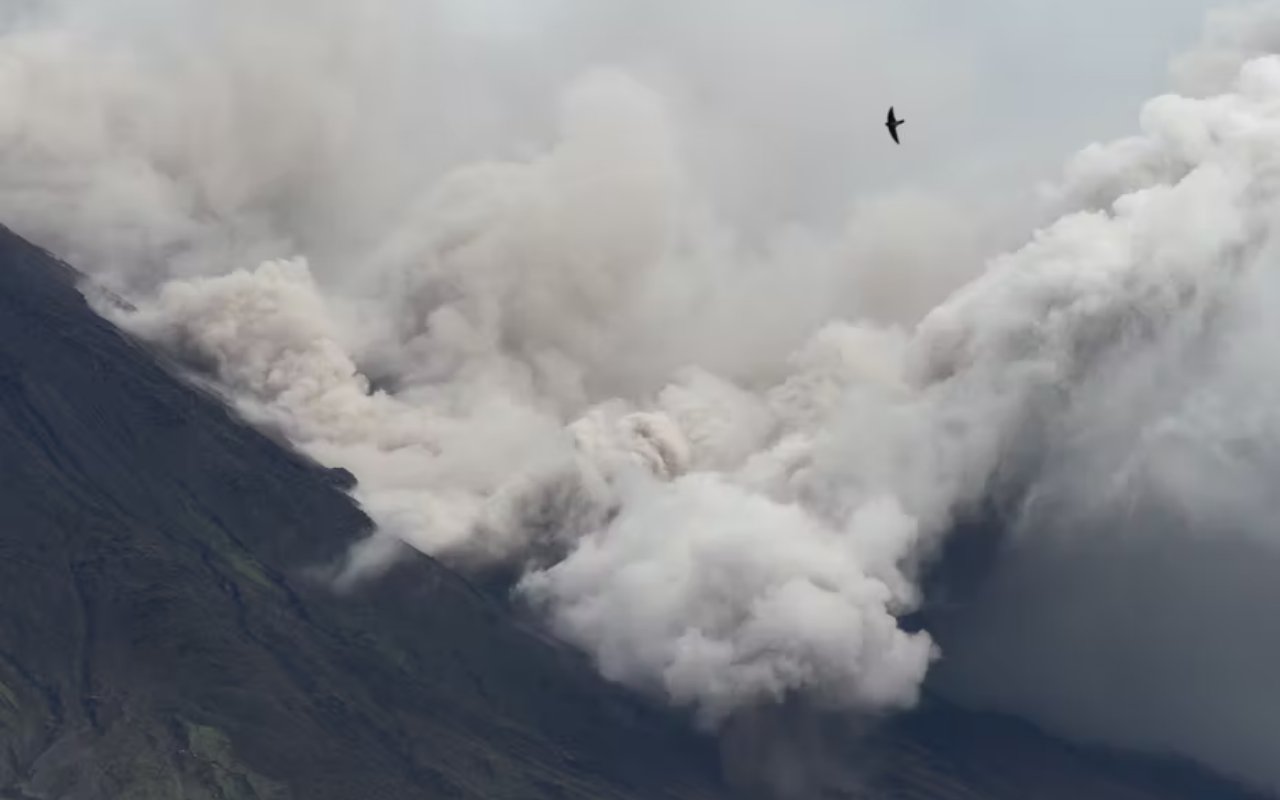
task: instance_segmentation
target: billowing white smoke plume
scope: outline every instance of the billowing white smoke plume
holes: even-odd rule
[[[768,115],[732,96],[733,82],[686,48],[683,62],[619,57],[617,65],[580,70],[626,40],[706,25],[709,3],[649,12],[615,2],[621,24],[568,2],[503,7],[507,28],[480,24],[457,3],[114,3],[111,9],[83,0],[18,13],[0,40],[0,217],[58,248],[138,306],[110,316],[204,365],[239,407],[326,463],[351,469],[380,532],[467,567],[504,564],[520,574],[515,590],[557,634],[592,654],[604,674],[695,709],[707,722],[792,693],[841,709],[910,707],[940,651],[930,632],[906,633],[897,618],[920,606],[919,567],[936,553],[957,512],[981,500],[997,477],[1031,489],[1017,547],[1088,566],[1059,591],[1089,595],[1093,570],[1138,527],[1116,509],[1149,510],[1146,519],[1204,520],[1149,532],[1175,563],[1198,531],[1267,554],[1267,442],[1280,431],[1270,409],[1269,273],[1280,150],[1280,60],[1268,54],[1280,14],[1271,3],[1224,17],[1207,47],[1176,65],[1188,96],[1157,98],[1142,111],[1143,135],[1080,153],[1054,199],[1067,213],[962,288],[988,247],[1018,229],[922,196],[864,202],[841,235],[779,225],[746,237],[741,223],[777,222],[760,187],[775,177],[746,167],[775,148],[812,170],[782,127],[739,140],[725,132]],[[1127,699],[1095,681],[1077,684],[1108,713],[1057,714],[1058,666],[1018,657],[1017,626],[981,609],[958,625],[959,666],[946,672],[955,693],[1128,745],[1174,749],[1261,782],[1280,783],[1266,749],[1280,734],[1280,716],[1238,715],[1205,693],[1137,724],[1115,722]],[[1250,644],[1195,628],[1166,635],[1115,609],[1098,640],[1059,631],[1045,583],[996,595],[992,608],[1014,607],[1047,640],[1097,648],[1103,665],[1116,637],[1141,643],[1128,666],[1159,676],[1170,640],[1228,642],[1261,663],[1280,666],[1280,645],[1265,630]],[[838,59],[844,45],[817,8],[751,3],[714,54],[745,70],[780,27],[812,33],[805,57]],[[1200,597],[1267,596],[1253,578],[1188,588],[1143,575],[1184,612]],[[754,68],[796,112],[810,111],[783,74],[770,77]],[[566,29],[563,52],[533,58],[552,23]],[[1188,695],[1185,686],[1148,681],[1143,703]],[[1080,513],[1078,529],[1063,512],[1040,524],[1040,507]],[[1226,659],[1206,660],[1200,680],[1214,681]],[[376,568],[380,550],[363,550],[352,564]],[[1093,549],[1077,559],[1077,532]]]
[[[910,571],[921,538],[937,535],[960,491],[971,445],[962,441],[935,463],[915,453],[935,420],[902,373],[903,333],[858,321],[910,321],[976,267],[987,236],[980,217],[921,194],[864,200],[842,237],[797,228],[745,239],[733,223],[768,215],[787,181],[747,167],[760,155],[793,156],[791,166],[824,180],[789,127],[770,124],[765,111],[839,123],[851,114],[803,91],[816,73],[848,90],[860,58],[892,48],[873,15],[851,28],[816,5],[791,12],[765,2],[728,21],[708,2],[641,13],[621,2],[607,14],[549,4],[522,12],[500,3],[508,30],[477,23],[462,3],[392,4],[377,12],[339,3],[166,6],[69,2],[21,17],[3,43],[0,78],[7,90],[0,213],[131,298],[138,312],[113,317],[207,366],[240,408],[325,462],[350,468],[360,479],[358,494],[383,531],[462,565],[515,564],[524,574],[517,590],[563,636],[596,656],[605,674],[693,706],[710,723],[741,706],[801,691],[844,707],[910,706],[936,649],[927,635],[902,632],[894,616],[919,602]],[[729,26],[718,59],[708,60],[703,38],[677,44],[673,61],[621,55],[622,66],[590,67],[600,48],[613,55],[639,24],[661,39]],[[533,57],[543,39],[528,32],[559,20],[562,43],[586,58]],[[737,96],[741,70],[758,76],[763,107]],[[358,571],[378,564],[377,541],[352,560]],[[556,116],[519,105],[540,99],[558,104]],[[864,260],[895,267],[895,279],[860,266]],[[787,74],[796,59],[813,59],[814,71]],[[946,84],[943,71],[923,69],[918,80]],[[743,180],[767,180],[767,192],[747,191]]]
[[[1270,2],[1214,15],[1204,46],[1174,64],[1179,94],[1153,99],[1142,111],[1142,135],[1086,150],[1070,165],[1063,198],[1082,207],[1100,210],[1058,223],[1057,232],[1077,226],[1072,255],[1051,249],[1027,262],[1035,247],[1014,258],[1026,280],[994,271],[966,292],[991,315],[1019,285],[1058,293],[1077,309],[1112,310],[1115,324],[1098,338],[1112,343],[1099,369],[1065,385],[1071,404],[1046,423],[1024,504],[1012,527],[1012,539],[974,596],[943,628],[945,666],[935,673],[943,690],[976,705],[1013,711],[1079,738],[1185,755],[1274,791],[1280,791],[1280,697],[1274,689],[1280,641],[1271,613],[1280,601],[1280,534],[1273,523],[1280,470],[1280,362],[1276,361],[1280,201],[1280,22],[1280,6]],[[1112,277],[1084,268],[1089,262],[1106,267]]]

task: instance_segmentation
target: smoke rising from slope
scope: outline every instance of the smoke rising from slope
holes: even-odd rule
[[[883,48],[890,22],[869,16],[853,29],[817,6],[789,12],[767,3],[726,23],[710,7],[623,15],[520,13],[498,29],[449,3],[366,11],[333,2],[294,16],[286,6],[167,9],[154,26],[129,24],[89,3],[72,3],[32,19],[6,37],[11,137],[21,143],[0,166],[16,189],[0,201],[4,212],[139,304],[121,322],[207,365],[243,411],[361,479],[359,497],[388,534],[461,564],[523,564],[520,592],[559,632],[597,656],[605,673],[695,706],[709,723],[743,705],[807,688],[847,706],[910,705],[934,650],[927,636],[900,631],[893,616],[918,599],[899,563],[918,535],[912,511],[875,486],[862,496],[800,480],[846,385],[865,384],[867,414],[893,414],[882,393],[903,393],[893,355],[901,334],[841,320],[871,297],[881,319],[917,313],[976,265],[987,233],[939,199],[911,194],[866,202],[842,238],[796,227],[748,242],[739,223],[772,215],[786,188],[748,163],[813,158],[812,133],[763,123],[753,138],[737,116],[851,119],[825,99],[853,68],[851,44]],[[634,21],[662,40],[728,24],[719,57],[708,61],[702,40],[678,41],[666,62],[628,56],[619,39]],[[558,18],[566,51],[619,53],[620,68],[535,54]],[[897,264],[916,286],[852,268],[864,252]],[[760,46],[814,66],[792,73],[758,64]],[[913,228],[925,216],[949,234],[922,246]],[[821,98],[794,91],[818,73],[833,85]],[[646,530],[682,520],[689,531],[654,540]],[[799,50],[775,36],[779,25],[810,38]],[[750,70],[764,87],[741,97],[739,74]],[[543,127],[537,105],[554,101],[560,114]],[[378,541],[352,564],[376,569]],[[400,48],[402,29],[426,38]],[[936,61],[919,80],[945,77]],[[28,96],[48,111],[25,115]],[[769,186],[744,193],[743,177]],[[126,18],[157,13],[141,3]]]
[[[843,228],[789,223],[805,209],[830,207],[847,138],[854,166],[874,173],[883,130],[855,131],[851,110],[830,100],[855,76],[895,44],[896,15],[755,2],[727,16],[714,4],[585,7],[572,2],[464,3],[100,3],[63,1],[5,22],[0,59],[0,216],[66,255],[138,306],[103,313],[201,364],[238,407],[326,463],[351,469],[381,533],[463,566],[505,565],[520,574],[514,590],[557,634],[592,654],[604,675],[695,709],[705,723],[793,694],[842,710],[910,707],[940,653],[946,685],[958,695],[1029,714],[1087,737],[1179,751],[1257,781],[1280,783],[1264,753],[1279,721],[1152,679],[1135,699],[1100,681],[1079,680],[1071,702],[1059,701],[1059,646],[1090,647],[1099,666],[1166,675],[1173,644],[1227,643],[1198,679],[1232,678],[1242,695],[1265,687],[1230,672],[1239,652],[1270,666],[1280,661],[1275,639],[1210,625],[1167,633],[1127,614],[1089,616],[1092,633],[1059,622],[1111,559],[1166,559],[1178,568],[1146,571],[1134,585],[1189,615],[1256,596],[1267,573],[1183,587],[1204,537],[1242,552],[1270,553],[1263,525],[1270,441],[1268,333],[1280,62],[1269,54],[1275,4],[1224,14],[1206,46],[1174,69],[1188,95],[1157,98],[1142,110],[1143,135],[1080,152],[1052,199],[1063,215],[975,277],[984,256],[1022,234],[1029,218],[1002,208],[964,210],[928,192],[860,198]],[[930,632],[906,632],[897,619],[920,606],[919,570],[937,551],[956,515],[1009,483],[1027,489],[1027,511],[1002,574],[942,651]],[[922,119],[960,103],[971,87],[945,57],[911,66]],[[1021,552],[1031,564],[1064,565],[1061,581],[1023,585]],[[385,538],[377,538],[350,565],[376,575]]]
[[[1155,318],[1129,310],[1120,345],[1096,373],[1074,387],[1070,411],[1055,420],[1007,549],[972,603],[945,626],[947,665],[937,673],[940,686],[969,703],[1023,713],[1071,736],[1186,755],[1274,791],[1280,789],[1275,746],[1280,715],[1272,683],[1280,642],[1267,616],[1277,600],[1280,541],[1272,524],[1280,426],[1276,412],[1280,379],[1275,360],[1277,166],[1276,101],[1280,91],[1280,58],[1257,55],[1232,78],[1200,76],[1202,99],[1162,97],[1145,108],[1145,135],[1084,158],[1131,182],[1116,208],[1137,210],[1143,238],[1123,248],[1127,281],[1152,276],[1145,293],[1178,312]],[[1216,28],[1216,48],[1200,58],[1219,74],[1231,43],[1252,57],[1260,28],[1240,27],[1247,38],[1232,42],[1226,15]],[[1274,19],[1274,6],[1258,10]]]

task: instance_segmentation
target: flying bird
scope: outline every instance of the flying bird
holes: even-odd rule
[[[904,123],[906,120],[899,120],[895,119],[894,110],[892,106],[889,108],[886,125],[891,136],[896,143],[900,144],[897,131],[897,127]]]

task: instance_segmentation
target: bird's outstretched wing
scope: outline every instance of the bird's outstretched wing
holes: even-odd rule
[[[903,122],[895,118],[894,108],[890,105],[885,124],[892,138],[896,143],[900,144],[897,129]]]

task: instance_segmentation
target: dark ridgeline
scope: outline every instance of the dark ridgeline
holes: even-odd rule
[[[376,799],[415,798],[725,798],[715,743],[693,734],[681,719],[603,682],[582,658],[523,630],[500,604],[433,560],[417,554],[365,589],[340,598],[304,577],[307,566],[331,560],[371,524],[344,492],[351,475],[321,468],[238,421],[220,402],[174,377],[161,361],[92,312],[76,289],[77,273],[0,227],[0,798]],[[1124,799],[1208,796],[1213,783],[1184,784],[1181,772],[1140,761],[1076,752],[1016,724],[938,707],[894,721],[857,745],[821,744],[844,767],[867,765],[871,797]]]
[[[216,400],[175,380],[153,357],[91,311],[74,287],[75,273],[6,231],[0,231],[0,797],[45,797],[552,798],[723,797],[715,792],[715,746],[599,681],[584,660],[547,646],[510,623],[496,606],[430,558],[417,557],[351,597],[337,598],[303,576],[306,567],[338,557],[371,523],[340,489],[350,477],[316,466],[234,419]]]

